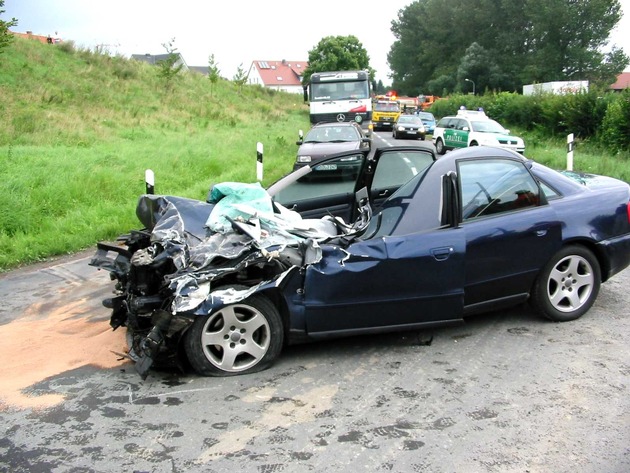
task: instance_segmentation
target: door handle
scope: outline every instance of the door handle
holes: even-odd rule
[[[452,247],[442,247],[438,248],[431,249],[431,253],[436,260],[439,261],[443,261],[449,258],[449,257],[453,252],[454,251]]]

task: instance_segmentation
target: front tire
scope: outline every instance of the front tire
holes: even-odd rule
[[[582,246],[572,245],[561,249],[551,258],[538,277],[534,285],[531,302],[534,308],[548,318],[554,321],[561,322],[574,320],[580,317],[589,310],[597,298],[601,282],[601,270],[597,259],[592,252]]]
[[[229,376],[256,372],[268,368],[279,355],[283,344],[284,332],[282,320],[278,310],[267,297],[260,295],[253,295],[237,303],[228,305],[208,315],[198,317],[186,334],[184,345],[187,356],[193,369],[199,374],[205,376]]]

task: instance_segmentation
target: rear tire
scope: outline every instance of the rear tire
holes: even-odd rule
[[[228,305],[208,315],[198,317],[186,334],[184,341],[185,351],[192,367],[199,374],[205,376],[230,376],[251,373],[266,369],[276,360],[280,353],[283,344],[284,330],[281,317],[277,309],[266,296],[255,294],[240,302]]]
[[[438,138],[436,141],[436,150],[439,155],[443,155],[446,153],[446,149],[443,142],[441,138]]]
[[[531,305],[540,313],[551,320],[561,322],[574,320],[580,317],[589,310],[597,298],[601,282],[601,270],[597,259],[591,251],[584,247],[576,245],[572,245],[561,249],[554,255],[540,273],[534,285],[532,292]]]

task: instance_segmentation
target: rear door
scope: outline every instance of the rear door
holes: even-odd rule
[[[461,118],[453,119],[454,125],[449,136],[448,146],[454,148],[465,148],[468,144],[469,126],[467,121]]]

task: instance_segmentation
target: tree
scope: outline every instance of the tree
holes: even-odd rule
[[[482,94],[485,89],[498,90],[502,90],[507,81],[499,66],[495,62],[492,54],[474,41],[467,50],[461,60],[457,70],[457,81],[460,85],[468,79],[474,82],[476,90]]]
[[[304,72],[303,79],[303,84],[308,83],[311,75],[316,72],[354,70],[365,70],[369,71],[372,80],[375,72],[369,65],[369,55],[357,37],[350,35],[348,36],[328,36],[323,38],[314,48],[309,51],[309,64]]]
[[[614,47],[607,53],[609,35],[621,17],[619,0],[478,0],[473,4],[468,0],[417,0],[399,11],[391,29],[396,39],[388,54],[388,63],[392,72],[393,88],[407,95],[426,93],[428,89],[452,84],[451,92],[461,87],[461,76],[471,74],[475,68],[479,68],[478,85],[477,89],[518,90],[526,83],[565,80],[607,81],[623,70],[630,60],[622,51]],[[477,54],[487,57],[491,62],[484,71]]]
[[[183,63],[177,64],[180,59],[180,56],[177,52],[177,50],[174,46],[175,37],[168,42],[161,45],[164,47],[168,54],[167,58],[157,62],[158,70],[158,75],[164,80],[165,88],[167,91],[172,88],[174,79],[183,67]]]
[[[2,51],[13,39],[13,35],[9,32],[9,28],[17,25],[18,21],[16,18],[12,18],[10,21],[6,21],[0,20],[0,54]],[[6,11],[1,8],[4,6],[4,0],[0,0],[0,14],[2,14]]]
[[[215,60],[214,54],[209,55],[208,68],[208,77],[212,85],[211,88],[211,97],[212,95],[212,91],[213,87],[216,83],[220,77],[220,72],[218,67],[218,63]]]
[[[237,85],[239,92],[239,94],[242,90],[242,88],[247,81],[248,77],[248,74],[244,71],[242,62],[238,67],[236,72],[234,76],[233,77],[233,82]]]

